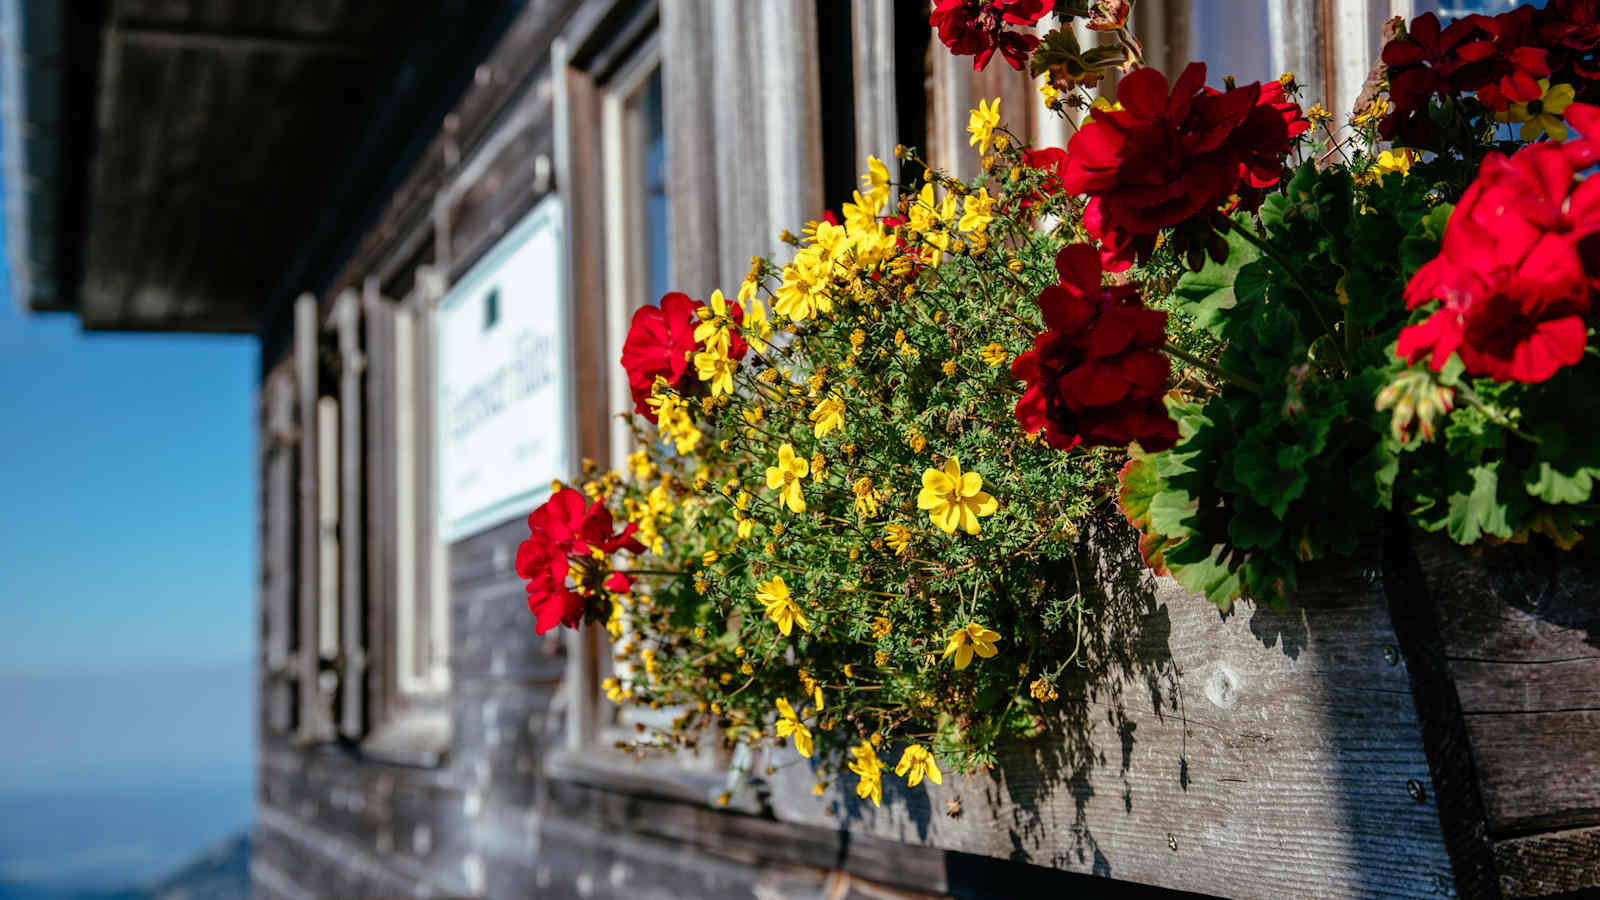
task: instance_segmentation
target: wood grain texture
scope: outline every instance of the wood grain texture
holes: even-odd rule
[[[670,224],[668,239],[673,282],[692,296],[704,297],[720,286],[722,232],[734,224],[722,221],[719,214],[719,175],[725,171],[718,154],[706,152],[706,135],[717,134],[712,80],[705,76],[711,69],[713,48],[704,38],[711,28],[709,4],[701,2],[666,2],[661,9],[662,76],[667,125],[665,170]]]
[[[1499,547],[1474,555],[1438,538],[1417,540],[1416,553],[1438,611],[1440,637],[1461,704],[1485,806],[1487,829],[1495,838],[1600,825],[1600,604],[1594,603],[1592,587],[1600,576],[1600,563],[1536,545]],[[1589,866],[1600,879],[1600,857]]]
[[[1498,841],[1494,848],[1495,865],[1502,872],[1501,885],[1507,897],[1538,897],[1563,892],[1573,892],[1600,888],[1600,870],[1596,866],[1596,860],[1600,860],[1600,828],[1590,827]]]
[[[1303,579],[1301,596],[1288,612],[1245,608],[1227,617],[1171,582],[1138,576],[1137,561],[1112,555],[1097,560],[1105,592],[1078,679],[1062,688],[1062,712],[1054,738],[1006,750],[997,773],[963,778],[948,773],[943,787],[889,787],[882,810],[865,807],[853,796],[854,776],[846,774],[826,805],[810,795],[814,775],[789,752],[778,752],[772,804],[780,820],[820,825],[828,822],[876,837],[1017,860],[1151,885],[1232,897],[1426,897],[1449,888],[1451,877],[1404,665],[1386,661],[1394,640],[1381,590],[1354,564]],[[960,799],[960,816],[946,815],[947,803]],[[1407,793],[1413,780],[1421,789],[1420,801]]]
[[[361,299],[353,289],[340,294],[335,313],[340,372],[340,526],[340,602],[339,733],[348,739],[359,739],[365,731],[367,712],[368,645],[367,612],[368,540],[366,510],[368,463],[365,440],[367,415],[365,382],[367,365]]]

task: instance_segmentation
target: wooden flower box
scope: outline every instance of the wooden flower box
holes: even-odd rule
[[[1425,537],[1414,552],[1403,539],[1357,563],[1325,567],[1305,579],[1299,599],[1283,612],[1244,604],[1226,616],[1168,579],[1153,579],[1126,550],[1099,554],[1102,613],[1084,651],[1085,668],[1062,693],[1056,736],[1015,747],[993,773],[910,790],[890,778],[881,810],[855,798],[848,774],[821,801],[811,792],[817,777],[790,752],[774,754],[767,801],[776,818],[901,842],[1002,858],[1167,888],[1231,897],[1533,897],[1600,886],[1600,627],[1591,568],[1564,556],[1511,547],[1475,556],[1448,543]]]

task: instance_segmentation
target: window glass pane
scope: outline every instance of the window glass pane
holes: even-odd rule
[[[646,233],[644,237],[648,271],[647,296],[653,301],[671,289],[670,257],[668,246],[668,210],[665,173],[665,142],[664,103],[661,72],[658,67],[643,86],[639,99],[639,123],[642,131],[643,177]]]
[[[1207,63],[1207,84],[1220,87],[1224,76],[1234,75],[1240,85],[1277,78],[1279,71],[1274,68],[1271,42],[1264,37],[1271,34],[1269,4],[1263,0],[1246,0],[1231,4],[1227,15],[1195,15],[1192,19],[1192,58]]]
[[[1446,21],[1472,14],[1497,15],[1524,4],[1523,0],[1439,0],[1436,6],[1440,18]],[[1429,4],[1418,4],[1419,9],[1426,9]],[[1542,1],[1531,5],[1543,6]]]

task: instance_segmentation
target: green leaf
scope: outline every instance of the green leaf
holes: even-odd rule
[[[1269,549],[1283,536],[1283,522],[1268,509],[1248,498],[1240,498],[1228,526],[1229,537],[1236,546],[1246,549]]]
[[[1541,462],[1536,470],[1528,474],[1537,476],[1526,482],[1525,486],[1529,494],[1551,504],[1570,504],[1587,502],[1593,489],[1593,478],[1591,473],[1600,474],[1596,469],[1581,468],[1571,475],[1557,471],[1549,462]]]
[[[1168,564],[1176,580],[1189,591],[1200,594],[1224,611],[1231,609],[1234,601],[1243,595],[1243,583],[1237,571],[1225,558],[1225,549],[1219,546],[1207,547],[1192,539],[1178,546],[1168,553]]]
[[[1469,494],[1452,494],[1449,500],[1449,511],[1446,523],[1448,533],[1456,542],[1464,545],[1474,543],[1485,534],[1508,538],[1512,535],[1506,507],[1498,498],[1499,479],[1498,462],[1476,466],[1469,473],[1473,480],[1473,488]]]
[[[1179,281],[1174,291],[1175,309],[1179,312],[1193,317],[1197,325],[1219,338],[1226,338],[1228,314],[1238,303],[1235,284],[1242,269],[1259,259],[1260,252],[1234,229],[1227,234],[1228,254],[1225,262],[1219,263],[1208,257],[1205,266],[1198,272],[1188,272]],[[1263,273],[1247,282],[1249,296],[1265,294]],[[1252,227],[1247,223],[1239,223],[1240,228]]]
[[[1422,218],[1416,231],[1402,239],[1400,248],[1401,275],[1408,279],[1422,266],[1438,255],[1446,225],[1453,210],[1453,205],[1443,204],[1435,208]]]

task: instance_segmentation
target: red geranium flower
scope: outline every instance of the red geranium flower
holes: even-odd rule
[[[1577,181],[1573,155],[1556,144],[1529,145],[1510,158],[1491,153],[1450,217],[1440,255],[1417,271],[1404,292],[1409,309],[1437,300],[1442,304],[1428,319],[1403,330],[1395,352],[1412,363],[1426,355],[1435,371],[1442,369],[1452,353],[1459,353],[1468,373],[1502,381],[1541,382],[1581,359],[1586,343],[1591,281],[1598,272],[1586,272],[1579,243],[1600,231],[1600,181]]]
[[[1310,127],[1295,103],[1287,101],[1280,84],[1252,84],[1223,91],[1205,87],[1205,64],[1192,62],[1170,89],[1167,79],[1155,68],[1141,68],[1123,79],[1117,95],[1124,109],[1099,111],[1071,140],[1062,181],[1066,192],[1088,194],[1084,225],[1104,246],[1103,262],[1110,271],[1121,271],[1152,253],[1159,230],[1204,222],[1236,193],[1249,202],[1259,202],[1259,191],[1277,183],[1283,173],[1283,160],[1296,138]],[[1196,241],[1208,245],[1213,236],[1208,226],[1173,236],[1180,252]]]
[[[663,295],[658,306],[645,306],[636,311],[622,349],[621,362],[628,376],[630,392],[637,412],[654,424],[656,415],[647,402],[656,378],[661,377],[680,392],[688,392],[694,385],[692,355],[699,348],[693,336],[700,321],[696,312],[706,305],[677,291]],[[747,344],[738,334],[732,334],[728,354],[734,359],[742,359],[747,350]],[[728,312],[736,323],[742,324],[743,311],[741,304],[729,301]]]
[[[636,311],[622,349],[621,363],[627,373],[636,411],[654,423],[655,415],[645,402],[657,377],[663,378],[674,387],[682,387],[691,370],[690,359],[695,347],[693,334],[697,323],[695,309],[702,305],[679,291],[663,295],[659,306],[645,306]]]
[[[1535,21],[1541,45],[1549,50],[1551,57],[1552,80],[1558,83],[1572,83],[1577,88],[1579,99],[1588,101],[1600,97],[1600,61],[1596,59],[1600,43],[1600,0],[1551,0],[1545,7],[1535,12]]]
[[[562,488],[530,514],[528,521],[531,536],[519,546],[514,566],[519,576],[527,580],[528,604],[536,619],[536,633],[543,634],[559,623],[575,629],[581,622],[588,598],[602,589],[623,594],[632,587],[629,577],[619,571],[608,572],[603,558],[621,550],[642,554],[645,548],[633,536],[637,525],[631,522],[620,532],[615,531],[612,514],[601,500],[587,506],[583,494],[571,488]]]
[[[928,22],[937,29],[941,41],[956,55],[974,55],[974,70],[984,70],[997,48],[1014,69],[1021,71],[1039,41],[1036,36],[1006,29],[1004,24],[1032,26],[1051,9],[1052,3],[1047,0],[938,0]]]
[[[1048,329],[1036,336],[1034,348],[1013,361],[1012,373],[1028,385],[1016,408],[1016,417],[1026,432],[1043,430],[1046,443],[1063,450],[1078,445],[1124,446],[1136,440],[1150,453],[1168,449],[1178,441],[1178,431],[1162,403],[1171,364],[1160,350],[1165,336],[1166,313],[1145,308],[1132,285],[1103,286],[1101,267],[1096,249],[1084,243],[1065,246],[1055,260],[1060,283],[1046,288],[1037,299]]]

